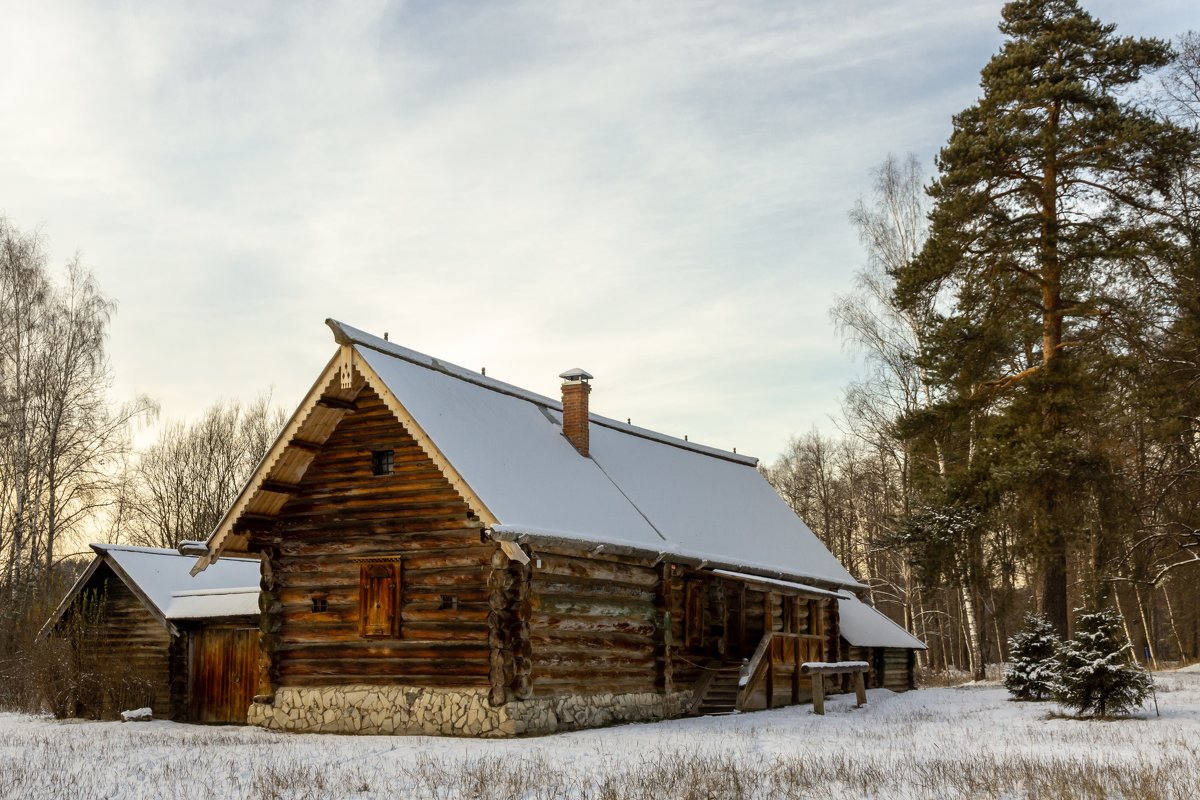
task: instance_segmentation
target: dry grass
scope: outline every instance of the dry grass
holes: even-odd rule
[[[552,800],[693,800],[725,798],[840,800],[846,796],[878,798],[1048,798],[1182,800],[1200,796],[1200,740],[1191,710],[1182,726],[1163,718],[1104,723],[1052,720],[1050,707],[1005,703],[999,690],[934,690],[892,699],[866,712],[837,711],[822,720],[797,709],[721,719],[618,728],[533,740],[498,742],[379,737],[296,736],[225,727],[206,728],[158,723],[147,725],[0,720],[0,798],[157,798],[181,800],[217,797],[304,800],[323,798],[419,798],[423,800]],[[1161,689],[1195,696],[1195,686],[1169,682]],[[956,702],[954,720],[938,708],[942,698]]]

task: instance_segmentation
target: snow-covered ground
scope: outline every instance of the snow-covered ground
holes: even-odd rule
[[[809,705],[747,714],[618,727],[533,739],[494,741],[423,737],[362,737],[278,734],[254,728],[195,726],[165,722],[133,723],[65,721],[0,714],[0,797],[25,798],[512,798],[848,798],[1200,798],[1200,670],[1158,674],[1158,717],[1152,705],[1131,720],[1087,721],[1064,717],[1053,704],[1010,703],[1004,690],[993,685],[921,690],[902,695],[871,690],[867,708],[853,709],[853,695],[829,698],[825,718],[812,715]]]

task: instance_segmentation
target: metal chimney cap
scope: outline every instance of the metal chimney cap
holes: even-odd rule
[[[576,367],[559,374],[559,377],[564,379],[564,382],[570,383],[575,382],[581,382],[585,383],[594,377],[583,369]]]

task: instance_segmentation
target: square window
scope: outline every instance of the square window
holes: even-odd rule
[[[374,475],[389,475],[393,473],[394,467],[394,450],[372,451],[372,471]]]
[[[458,606],[458,599],[456,595],[444,594],[440,596],[440,601],[439,610],[457,610]]]
[[[312,608],[312,612],[316,613],[327,612],[328,610],[328,604],[326,596],[318,596],[314,595],[311,599]]]

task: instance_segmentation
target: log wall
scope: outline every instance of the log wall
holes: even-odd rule
[[[530,634],[533,697],[574,694],[655,692],[662,690],[665,653],[662,638],[661,570],[651,564],[630,559],[592,557],[582,553],[537,550],[530,576]]]
[[[913,683],[913,676],[910,667],[910,653],[915,651],[898,648],[877,648],[876,657],[882,668],[882,675],[881,686],[896,692],[903,692],[909,690]]]
[[[85,644],[88,649],[82,658],[100,678],[104,696],[97,707],[86,706],[79,711],[89,715],[108,717],[131,708],[150,706],[157,718],[169,718],[172,714],[172,695],[170,661],[172,638],[167,630],[113,571],[106,565],[101,565],[82,591],[104,600],[102,610]]]
[[[865,677],[867,688],[885,688],[897,692],[903,692],[915,688],[915,651],[910,649],[861,647],[848,645],[843,641],[844,653],[847,660],[855,660],[864,661],[871,665]],[[843,681],[843,688],[849,685]]]
[[[480,543],[480,525],[464,501],[374,392],[367,387],[317,454],[273,529],[252,533],[252,547],[264,554],[263,644],[268,660],[260,686],[267,693],[280,684],[299,687],[373,683],[463,687],[489,685],[489,578],[495,545]],[[394,563],[398,577],[398,636],[365,637],[360,627],[360,582],[364,563]],[[393,472],[386,475],[373,475],[372,451],[393,450]]]

